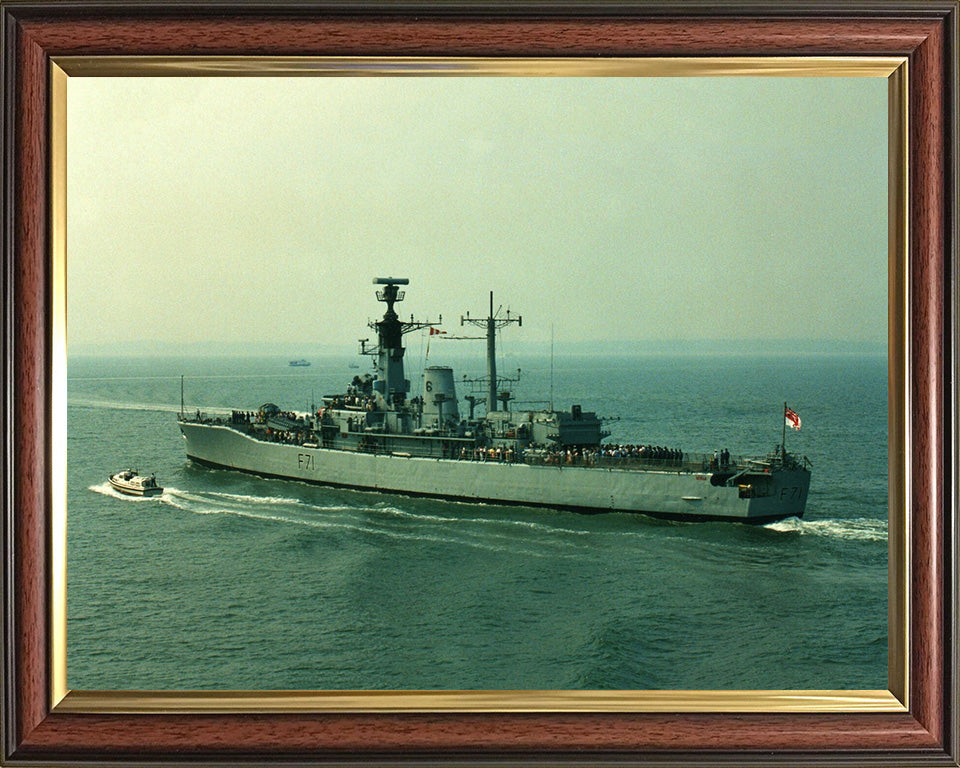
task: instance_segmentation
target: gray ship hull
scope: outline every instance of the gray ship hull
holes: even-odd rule
[[[672,469],[628,469],[472,461],[372,453],[265,442],[225,425],[179,421],[189,459],[205,465],[248,472],[262,476],[299,480],[322,485],[464,501],[568,509],[592,512],[630,512],[683,520],[722,520],[749,523],[765,523],[803,514],[811,473],[801,469],[777,468],[765,476],[763,495],[745,497],[738,485],[714,484],[712,473]]]

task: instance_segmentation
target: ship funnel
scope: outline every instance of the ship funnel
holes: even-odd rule
[[[423,405],[424,423],[435,421],[445,424],[456,424],[460,421],[452,367],[444,366],[429,366],[424,369]]]

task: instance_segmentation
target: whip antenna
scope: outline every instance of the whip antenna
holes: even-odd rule
[[[550,389],[549,408],[552,413],[554,409],[554,325],[551,323],[551,340],[550,371]]]

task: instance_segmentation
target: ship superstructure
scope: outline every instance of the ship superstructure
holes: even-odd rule
[[[394,306],[403,300],[407,278],[376,278],[377,299],[387,305],[383,318],[369,325],[378,334],[375,348],[362,339],[360,353],[374,358],[373,372],[356,376],[342,393],[325,395],[315,413],[288,412],[271,403],[224,417],[180,414],[179,423],[189,458],[205,465],[327,485],[485,503],[516,504],[594,512],[633,512],[689,520],[715,519],[759,523],[803,515],[810,481],[809,466],[780,447],[762,459],[687,453],[659,445],[606,445],[602,419],[574,404],[567,410],[509,410],[511,393],[499,385],[510,380],[496,375],[495,330],[523,319],[494,313],[491,293],[489,314],[484,318],[461,317],[461,324],[482,327],[487,343],[487,374],[480,382],[484,398],[467,394],[468,413],[461,412],[453,369],[435,364],[424,368],[422,394],[412,397],[405,370],[403,336],[413,331],[436,328],[439,322],[400,320]],[[475,416],[476,404],[486,403],[485,413]]]

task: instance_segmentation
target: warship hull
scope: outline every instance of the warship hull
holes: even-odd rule
[[[804,514],[811,473],[803,469],[775,468],[761,475],[762,494],[744,494],[743,486],[715,482],[714,472],[674,468],[649,469],[531,464],[523,462],[479,461],[373,453],[262,441],[230,426],[181,420],[179,424],[185,443],[187,457],[202,465],[330,486],[479,503],[519,505],[591,512],[625,512],[692,521],[719,520],[761,524]]]

